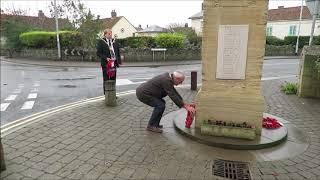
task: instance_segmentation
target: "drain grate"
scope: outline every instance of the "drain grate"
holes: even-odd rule
[[[234,161],[230,161],[219,159],[215,159],[212,166],[212,172],[214,176],[218,176],[231,179],[244,180],[251,180],[250,172],[249,169],[248,164],[244,162]]]

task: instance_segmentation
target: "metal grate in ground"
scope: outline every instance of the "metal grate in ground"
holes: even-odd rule
[[[215,176],[217,176],[230,179],[243,180],[250,180],[252,179],[250,173],[248,164],[246,162],[232,161],[224,160],[220,159],[216,159],[213,161],[212,170],[212,174]]]

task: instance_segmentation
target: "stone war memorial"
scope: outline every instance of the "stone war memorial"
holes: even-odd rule
[[[202,86],[195,98],[196,106],[196,113],[194,125],[191,129],[184,128],[179,119],[175,118],[174,123],[177,130],[201,142],[214,146],[233,149],[261,149],[279,144],[286,140],[288,132],[284,124],[281,128],[270,130],[262,128],[263,117],[276,117],[265,113],[265,101],[261,91],[261,79],[266,37],[265,33],[267,20],[268,4],[268,0],[204,0],[204,12],[202,50]],[[276,119],[281,121],[281,117]]]
[[[196,127],[200,128],[206,124],[208,120],[213,121],[220,121],[228,123],[246,123],[250,127],[255,130],[254,134],[261,135],[263,113],[265,109],[264,97],[261,94],[261,81],[262,67],[265,45],[265,30],[267,18],[267,12],[268,2],[263,0],[240,0],[238,1],[224,0],[218,1],[205,1],[203,47],[202,51],[203,57],[203,84],[196,100],[197,104]]]

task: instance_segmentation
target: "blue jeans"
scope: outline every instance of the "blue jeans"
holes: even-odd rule
[[[152,97],[153,98],[144,99],[146,98],[139,98],[140,101],[152,107],[154,107],[154,109],[148,124],[148,126],[156,127],[160,125],[159,124],[165,109],[165,101],[162,99],[160,99]]]

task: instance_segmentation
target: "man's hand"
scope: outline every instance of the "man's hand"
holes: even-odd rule
[[[189,104],[184,104],[184,108],[189,112],[190,112],[194,114],[195,112],[195,108]]]

